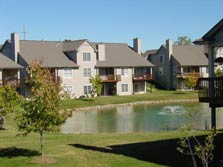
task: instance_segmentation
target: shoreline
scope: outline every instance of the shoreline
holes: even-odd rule
[[[149,101],[139,101],[127,103],[113,104],[98,105],[94,106],[87,107],[83,107],[71,109],[67,109],[69,110],[78,111],[76,110],[81,111],[85,111],[95,109],[100,109],[98,110],[103,109],[112,108],[118,106],[130,106],[134,105],[149,104],[153,105],[154,104],[168,103],[181,102],[198,102],[198,99],[171,99],[167,100],[163,100]]]

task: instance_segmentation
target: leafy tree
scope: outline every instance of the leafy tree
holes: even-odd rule
[[[65,39],[64,42],[71,42],[73,40],[67,39]]]
[[[191,71],[193,72],[189,74],[185,79],[185,85],[192,89],[194,89],[195,88],[197,84],[198,78],[197,73],[196,75],[195,71]]]
[[[182,36],[178,37],[178,40],[174,42],[174,44],[179,45],[191,45],[192,43],[190,38],[186,36]]]
[[[100,76],[98,75],[97,75],[94,77],[91,76],[89,80],[92,85],[92,96],[96,96],[94,95],[100,96],[101,94],[102,87],[101,80]]]
[[[0,129],[3,128],[4,121],[4,117],[8,114],[7,113],[18,111],[20,109],[20,105],[22,102],[23,97],[19,95],[16,91],[14,87],[13,87],[9,84],[8,84],[4,86],[0,86],[0,118],[1,122]]]
[[[215,71],[215,77],[223,77],[223,71],[219,68],[218,67]]]
[[[27,68],[27,72],[30,76],[27,81],[31,87],[31,96],[29,100],[26,100],[23,106],[25,110],[21,110],[17,115],[17,119],[19,131],[21,131],[23,135],[27,135],[29,133],[34,132],[39,133],[40,137],[40,143],[41,157],[43,158],[44,155],[43,150],[43,136],[44,132],[54,132],[58,130],[60,126],[64,123],[70,114],[66,111],[60,110],[60,94],[61,88],[59,79],[55,79],[50,73],[48,69],[41,67],[41,65],[36,62],[34,62]]]

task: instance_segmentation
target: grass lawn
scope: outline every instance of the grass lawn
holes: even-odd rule
[[[176,148],[178,145],[180,134],[176,131],[168,132],[128,133],[115,133],[93,134],[74,134],[48,133],[44,135],[45,139],[44,144],[45,144],[44,151],[46,157],[50,160],[56,161],[52,163],[41,163],[36,161],[39,156],[39,135],[33,133],[25,137],[23,136],[17,136],[15,121],[13,121],[13,114],[7,115],[6,130],[0,130],[0,167],[44,167],[105,167],[190,167],[192,166],[190,157],[177,152]],[[143,95],[121,96],[99,97],[95,98],[63,100],[62,105],[65,108],[73,108],[99,105],[125,103],[140,101],[149,101],[183,99],[197,99],[197,92],[191,92],[161,91],[160,90],[153,93],[148,93]],[[214,161],[212,164],[213,167],[220,167],[219,160],[223,159],[223,150],[222,145],[223,137],[223,133],[219,132],[215,141],[216,148],[214,154]],[[191,133],[195,135],[199,135],[201,140],[205,137],[203,136],[209,132],[203,131],[192,131]]]
[[[159,90],[154,91],[156,92],[151,93],[134,95],[122,96],[111,96],[91,98],[74,99],[70,99],[62,100],[62,108],[71,108],[86,107],[99,105],[114,104],[128,103],[132,102],[141,101],[150,101],[167,100],[171,100],[190,99],[198,99],[198,93],[194,91],[173,91]]]
[[[39,136],[36,134],[31,134],[26,137],[21,136],[15,137],[17,132],[13,129],[0,131],[0,166],[5,167],[21,167],[25,166],[34,167],[46,166],[61,167],[106,167],[170,167],[192,167],[190,157],[179,154],[176,150],[179,133],[175,132],[149,133],[139,133],[117,134],[74,134],[70,135],[62,134],[45,134],[45,156],[53,158],[55,162],[51,164],[43,164],[32,161],[37,156],[39,156]],[[216,158],[220,159],[223,150],[222,149],[221,144],[223,140],[223,136],[221,132],[217,137],[218,150],[216,150],[217,154]],[[208,132],[192,132],[201,135]]]

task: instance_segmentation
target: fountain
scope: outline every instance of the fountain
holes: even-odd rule
[[[164,115],[182,115],[187,111],[181,106],[164,106],[161,111],[162,112],[160,112],[157,114]]]

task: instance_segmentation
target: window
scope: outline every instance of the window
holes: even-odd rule
[[[163,75],[164,73],[164,69],[161,67],[159,67],[159,75]]]
[[[128,92],[128,84],[122,84],[121,87],[121,91],[124,92]]]
[[[91,86],[84,86],[84,94],[90,94],[91,92]]]
[[[91,68],[84,68],[83,71],[83,76],[86,77],[90,77],[91,75]]]
[[[72,69],[66,68],[68,69],[64,69],[64,76],[63,74],[64,78],[71,78],[72,76]]]
[[[163,55],[161,55],[160,58],[160,63],[164,63]]]
[[[70,85],[64,85],[64,92],[71,93],[72,93],[72,86]]]
[[[122,68],[121,71],[121,75],[124,76],[128,76],[128,68]]]
[[[88,52],[84,52],[83,55],[83,61],[91,61],[91,54]]]

